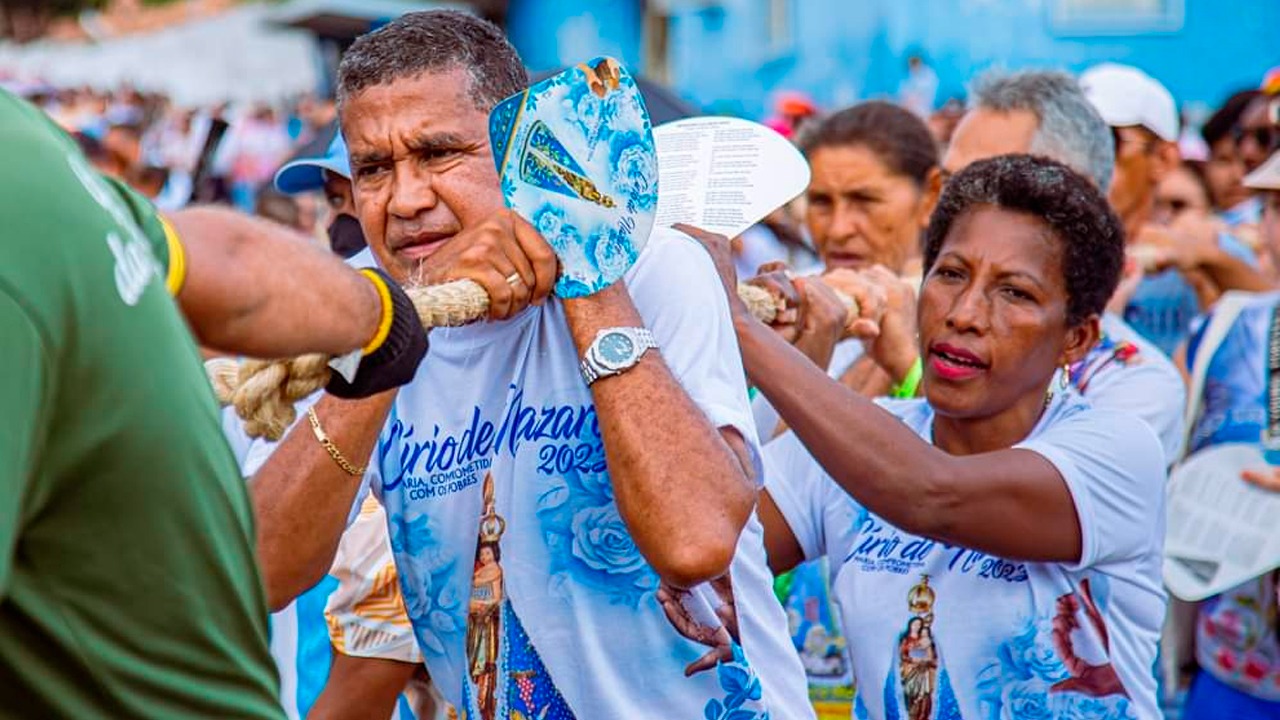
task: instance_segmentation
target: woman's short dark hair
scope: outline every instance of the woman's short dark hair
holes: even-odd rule
[[[930,170],[939,165],[939,153],[937,144],[924,122],[912,113],[896,105],[881,101],[869,101],[841,110],[807,126],[798,139],[799,148],[810,160],[817,150],[826,147],[863,146],[872,151],[893,173],[907,177],[922,187]]]
[[[952,227],[959,218],[980,207],[987,206],[1032,215],[1047,225],[1062,244],[1062,270],[1067,296],[1067,323],[1074,326],[1094,314],[1101,314],[1119,282],[1124,261],[1124,236],[1123,227],[1104,196],[1093,183],[1064,164],[1045,157],[1017,154],[1000,156],[975,162],[949,179],[924,235],[924,268],[931,270]]]

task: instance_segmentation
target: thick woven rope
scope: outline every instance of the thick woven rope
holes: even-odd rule
[[[220,403],[234,405],[248,436],[279,440],[296,419],[295,403],[326,386],[330,378],[329,356],[315,354],[275,361],[248,359],[239,362],[223,359],[206,362],[206,370]],[[488,311],[489,300],[481,285],[469,280],[460,280],[440,285],[405,288],[425,328],[459,326],[483,319]],[[779,301],[768,291],[752,285],[740,284],[737,291],[752,315],[767,323],[773,322],[779,311]]]

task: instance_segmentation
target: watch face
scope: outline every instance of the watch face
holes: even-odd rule
[[[598,352],[602,361],[610,365],[617,365],[625,363],[631,359],[634,353],[635,347],[634,343],[630,337],[624,333],[612,332],[603,336],[598,344]]]

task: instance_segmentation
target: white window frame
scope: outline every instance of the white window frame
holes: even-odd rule
[[[1046,4],[1047,20],[1050,30],[1057,36],[1166,34],[1179,32],[1185,28],[1185,0],[1051,0]],[[1148,4],[1154,6],[1149,8],[1139,7]]]

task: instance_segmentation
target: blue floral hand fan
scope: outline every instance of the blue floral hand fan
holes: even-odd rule
[[[613,58],[602,57],[571,68],[499,103],[490,114],[490,136],[505,203],[536,227],[560,258],[561,273],[554,290],[559,297],[582,297],[598,291],[618,280],[637,258],[653,226],[658,187],[657,161],[650,120],[639,90],[629,73]]]

